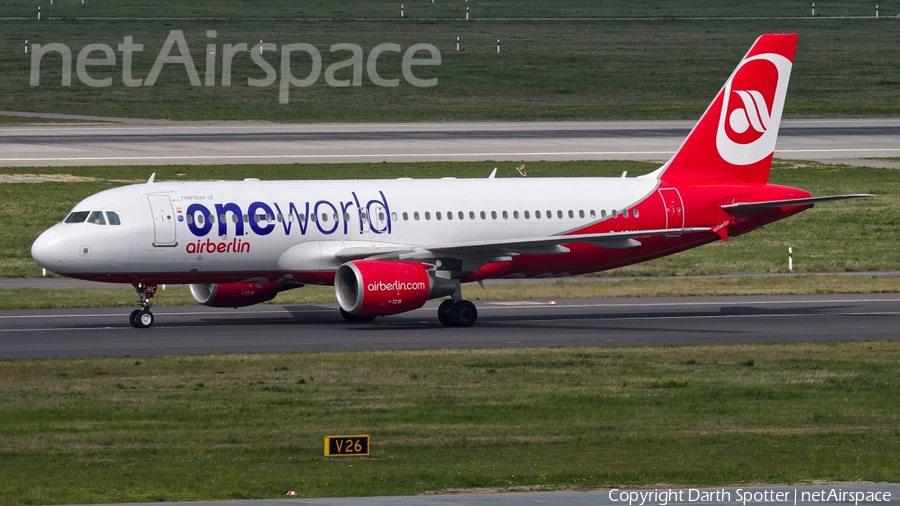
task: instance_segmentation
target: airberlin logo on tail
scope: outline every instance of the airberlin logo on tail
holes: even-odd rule
[[[789,60],[779,54],[768,53],[754,56],[744,60],[725,85],[722,107],[716,138],[717,151],[726,162],[737,165],[747,165],[758,162],[773,153],[779,126],[792,64]]]

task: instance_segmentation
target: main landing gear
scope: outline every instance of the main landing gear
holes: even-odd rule
[[[476,308],[472,302],[462,299],[460,285],[457,283],[457,287],[451,299],[446,300],[441,303],[438,309],[438,316],[439,320],[444,326],[451,327],[469,327],[473,325],[477,319],[477,312]]]
[[[154,322],[154,316],[150,310],[151,306],[150,302],[150,298],[156,293],[157,285],[153,284],[148,284],[141,282],[133,285],[139,296],[137,303],[140,308],[131,312],[129,319],[130,324],[136,328],[148,328],[152,326]]]

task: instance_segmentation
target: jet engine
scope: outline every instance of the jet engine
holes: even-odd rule
[[[341,308],[349,314],[359,316],[384,316],[402,313],[422,307],[428,299],[451,295],[457,286],[454,281],[438,277],[427,270],[427,265],[416,262],[363,260],[356,260],[341,265],[336,272],[335,281],[335,293]]]
[[[200,304],[211,307],[240,307],[252,305],[268,301],[274,298],[281,289],[281,283],[229,283],[225,284],[193,284],[189,285],[192,296]]]

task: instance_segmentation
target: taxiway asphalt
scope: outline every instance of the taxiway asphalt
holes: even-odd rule
[[[24,358],[102,355],[113,356],[138,356],[180,354],[393,350],[548,346],[671,345],[843,340],[860,339],[884,340],[900,338],[900,294],[714,297],[558,300],[552,307],[547,301],[476,301],[480,320],[471,328],[443,328],[436,318],[436,303],[430,302],[422,309],[361,324],[349,324],[339,316],[336,305],[262,305],[233,310],[201,307],[155,307],[156,324],[150,329],[132,329],[126,320],[131,308],[0,311],[0,358]]]
[[[664,160],[673,155],[695,122],[691,121],[610,121],[602,122],[576,122],[360,124],[183,123],[44,126],[17,126],[0,128],[0,166],[40,167],[44,166],[211,164],[376,162],[386,161],[473,160],[517,161],[522,160],[587,160],[598,159]],[[833,120],[783,120],[776,150],[776,158],[805,159],[900,169],[900,163],[868,160],[864,158],[900,156],[900,119],[841,119]]]

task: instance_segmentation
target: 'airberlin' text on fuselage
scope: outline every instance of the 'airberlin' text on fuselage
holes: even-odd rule
[[[323,235],[360,233],[391,234],[392,221],[387,200],[383,192],[379,191],[377,198],[366,200],[352,191],[348,200],[330,201],[326,200],[280,203],[252,202],[244,209],[240,204],[232,202],[203,204],[191,203],[186,211],[188,230],[197,237],[204,237],[208,235],[229,236],[244,236],[247,228],[254,234],[261,236],[269,235],[278,228],[282,229],[285,235],[296,233],[303,235],[316,230]]]

